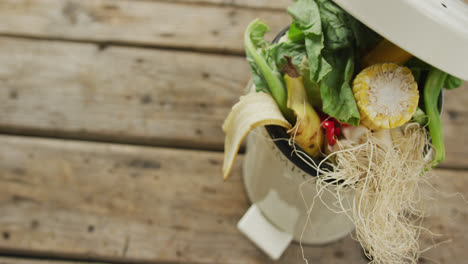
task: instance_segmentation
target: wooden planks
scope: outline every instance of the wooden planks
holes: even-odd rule
[[[233,56],[212,55],[187,52],[115,47],[101,49],[94,44],[71,43],[52,41],[36,41],[2,37],[0,41],[0,60],[4,62],[0,70],[0,131],[33,135],[39,135],[167,146],[222,150],[224,138],[221,128],[222,122],[243,91],[250,76],[249,68],[244,58]],[[443,119],[447,149],[447,160],[443,166],[462,168],[467,168],[468,149],[465,149],[468,131],[468,115],[463,106],[468,104],[467,83],[460,89],[446,92]]]
[[[468,82],[464,82],[462,86],[454,90],[445,90],[444,103],[444,108],[442,112],[442,120],[444,136],[444,140],[446,149],[446,161],[440,166],[451,168],[468,168],[468,111],[466,107],[468,104]]]
[[[254,8],[271,9],[275,9],[284,10],[294,2],[291,0],[277,0],[273,1],[269,0],[258,0],[254,1],[248,0],[173,0],[173,2],[185,3],[206,4],[212,4],[229,6],[250,7]],[[152,0],[155,1],[162,1],[160,0]]]
[[[104,42],[113,42],[134,45],[167,46],[165,47],[243,53],[243,33],[247,25],[256,18],[262,18],[270,25],[272,32],[278,32],[290,23],[290,19],[285,11],[278,11],[240,9],[233,7],[205,6],[149,1],[111,0],[69,0],[65,1],[49,0],[38,1],[18,0],[6,0],[0,2],[0,34],[7,34],[46,38],[54,38],[85,41]]]
[[[235,229],[235,224],[248,205],[238,176],[226,185],[219,176],[221,153],[159,149],[46,140],[9,137],[1,137],[0,212],[1,248],[27,249],[61,255],[65,253],[77,255],[164,261],[190,261],[196,263],[234,263],[238,256],[246,255],[244,260],[253,262],[264,259]]]
[[[113,140],[123,142],[151,144],[170,146],[222,149],[224,136],[221,130],[221,124],[232,106],[243,92],[249,77],[249,68],[244,58],[183,52],[112,47],[102,50],[96,45],[0,38],[0,60],[4,62],[0,70],[0,130],[15,133],[26,133],[75,137],[82,139]]]
[[[59,261],[47,259],[37,259],[27,258],[29,259],[23,258],[2,257],[0,257],[0,264],[89,264],[89,262],[68,261]],[[106,264],[104,263],[99,263],[95,262],[93,263],[100,264]]]
[[[0,136],[0,252],[6,253],[20,250],[34,255],[39,253],[43,255],[116,261],[150,261],[154,263],[174,262],[187,263],[272,263],[252,244],[236,230],[235,225],[248,206],[240,177],[241,162],[237,162],[232,178],[223,184],[220,173],[222,157],[221,153],[89,143],[8,136]],[[445,196],[433,202],[432,214],[428,219],[428,225],[445,234],[437,242],[452,236],[453,241],[429,252],[429,257],[440,260],[450,255],[453,260],[462,260],[464,252],[462,246],[468,242],[468,228],[465,224],[468,211],[465,203],[458,197]],[[306,255],[311,263],[366,263],[358,244],[348,238],[324,247],[306,247]],[[449,194],[457,192],[467,196],[468,192],[463,188],[468,182],[465,171],[437,170],[438,177],[433,182],[438,189]],[[300,247],[293,243],[278,263],[299,263],[301,259]],[[431,196],[441,197],[432,191]]]
[[[55,254],[106,258],[111,260],[124,259],[139,261],[175,261],[197,263],[264,263],[268,260],[236,230],[235,225],[248,206],[239,175],[240,171],[238,165],[229,183],[223,184],[220,174],[222,153],[173,150],[37,139],[10,137],[0,137],[0,166],[1,170],[0,179],[0,234],[0,250],[8,252],[8,248]],[[297,247],[292,249],[297,254]]]
[[[466,187],[468,184],[468,170],[457,171],[451,170],[440,170],[435,172],[437,176],[431,180],[432,188],[426,188],[425,192],[427,196],[433,198],[426,203],[428,215],[424,225],[435,234],[431,236],[423,232],[421,240],[422,249],[428,248],[436,244],[438,247],[430,250],[422,255],[423,259],[429,263],[436,261],[435,263],[462,263],[466,262],[466,250],[465,246],[468,241],[468,228],[466,225],[468,218],[468,191]]]

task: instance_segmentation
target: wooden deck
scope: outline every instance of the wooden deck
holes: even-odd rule
[[[1,0],[0,8],[0,263],[43,264],[123,263],[302,263],[299,245],[293,243],[279,261],[272,262],[236,229],[236,224],[249,205],[241,181],[242,157],[237,161],[230,181],[223,183],[221,173],[223,139],[221,125],[232,105],[238,100],[249,78],[249,67],[243,56],[242,34],[247,24],[256,17],[264,18],[275,33],[291,21],[283,10],[291,1],[205,0]],[[446,92],[443,119],[448,159],[435,172],[432,182],[438,191],[427,190],[435,199],[425,222],[431,231],[442,234],[434,239],[439,246],[424,253],[421,263],[465,263],[468,256],[468,204],[460,195],[468,196],[468,82],[463,88]],[[349,237],[327,246],[304,248],[310,263],[367,263],[358,244]],[[427,235],[420,240],[425,247],[434,244]]]

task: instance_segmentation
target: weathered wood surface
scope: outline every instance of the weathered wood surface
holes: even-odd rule
[[[91,262],[77,261],[62,261],[43,259],[22,258],[4,257],[0,257],[0,264],[88,264]],[[99,264],[106,264],[104,263],[94,262],[92,263]]]
[[[41,135],[67,136],[84,139],[96,139],[169,146],[210,148],[221,149],[224,135],[221,129],[222,122],[243,91],[249,77],[249,68],[244,58],[238,57],[158,50],[112,47],[101,50],[96,45],[0,38],[0,101],[0,130],[15,133],[31,133]]]
[[[172,2],[184,3],[203,4],[212,4],[226,6],[250,7],[252,8],[273,9],[284,10],[293,3],[293,0],[254,0],[256,1],[248,0],[172,0]],[[162,1],[160,0],[151,0],[154,1]],[[166,0],[161,0],[164,1]]]
[[[241,9],[234,7],[223,7],[212,5],[195,5],[153,1],[111,0],[69,0],[65,1],[49,0],[34,1],[26,0],[1,0],[0,5],[0,34],[6,34],[46,38],[54,38],[85,41],[110,42],[137,45],[163,46],[167,47],[243,53],[243,34],[247,25],[256,18],[261,18],[268,23],[272,32],[278,32],[291,21],[285,10],[280,11]],[[269,39],[273,36],[271,32]]]
[[[463,85],[455,90],[445,90],[445,95],[444,108],[442,112],[442,121],[447,158],[445,162],[440,165],[444,167],[461,168],[468,168],[468,107],[468,82],[465,81]]]
[[[214,152],[180,150],[91,143],[9,136],[0,136],[0,252],[12,252],[19,250],[54,255],[114,260],[195,263],[273,263],[251,243],[236,230],[235,225],[248,206],[240,175],[241,158],[237,163],[231,179],[224,184],[220,175],[222,154]],[[453,242],[429,251],[427,256],[436,259],[464,260],[464,246],[468,241],[468,227],[465,223],[468,216],[468,208],[460,197],[443,197],[433,202],[432,215],[427,219],[428,224],[444,234],[437,242],[452,236]],[[366,263],[358,244],[349,238],[323,247],[306,247],[306,255],[311,263]],[[466,171],[436,170],[437,175],[441,178],[433,181],[438,189],[449,194],[456,192],[468,196]],[[299,245],[293,244],[278,263],[300,263],[301,255]]]
[[[434,173],[438,176],[431,180],[432,188],[426,188],[425,192],[427,197],[434,198],[426,202],[428,215],[424,225],[435,234],[433,237],[424,232],[421,239],[422,249],[438,243],[439,247],[430,250],[423,254],[423,259],[427,261],[420,263],[467,263],[467,257],[466,246],[468,242],[468,229],[467,225],[468,219],[468,170],[459,171],[451,170],[439,170]]]
[[[153,50],[112,46],[102,50],[98,46],[91,44],[30,40],[2,37],[0,41],[0,61],[4,62],[0,70],[0,131],[33,135],[41,135],[155,145],[222,150],[224,138],[221,128],[222,123],[233,105],[244,92],[244,87],[250,76],[249,67],[243,57],[215,55],[176,51]],[[467,167],[468,153],[467,143],[468,127],[468,115],[464,106],[468,104],[467,83],[460,89],[446,92],[443,119],[447,149],[447,162],[442,166],[451,167]]]

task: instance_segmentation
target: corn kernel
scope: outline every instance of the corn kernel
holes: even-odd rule
[[[419,99],[419,94],[415,80],[411,72],[407,67],[403,67],[393,63],[385,63],[370,66],[359,73],[354,80],[353,85],[353,91],[361,117],[361,123],[371,129],[387,129],[401,126],[410,120],[416,110]]]

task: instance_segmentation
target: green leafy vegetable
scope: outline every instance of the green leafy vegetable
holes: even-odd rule
[[[424,111],[420,108],[418,107],[412,118],[412,121],[416,122],[420,125],[422,126],[426,126],[428,122],[428,118]]]
[[[444,88],[451,90],[457,88],[461,86],[463,82],[462,80],[449,74],[446,79],[444,83]]]
[[[299,65],[307,56],[304,44],[301,44],[288,41],[274,44],[269,48],[268,53],[269,58],[273,59],[278,69],[281,69],[287,65],[287,61],[286,61],[285,57],[291,57],[293,65]]]
[[[382,37],[366,26],[359,21],[355,19],[351,16],[348,16],[347,19],[348,20],[346,24],[350,27],[351,27],[354,37],[355,44],[357,49],[359,49],[355,51],[359,52],[362,50],[367,49],[373,46],[377,43],[382,39]]]
[[[320,110],[322,109],[322,101],[320,91],[320,83],[316,83],[311,81],[309,77],[310,76],[309,67],[309,63],[307,58],[303,58],[305,59],[299,64],[298,65],[298,70],[301,76],[303,76],[304,87],[305,87],[308,98],[313,107]]]
[[[304,33],[301,29],[300,30],[294,21],[293,21],[290,26],[288,32],[288,37],[291,41],[295,42],[299,42],[303,43],[305,38]]]
[[[317,2],[319,9],[322,26],[325,38],[325,50],[335,50],[349,47],[353,45],[354,37],[353,29],[349,25],[349,20],[350,22],[349,14],[342,9],[337,6],[329,0],[317,0]]]
[[[426,73],[427,74],[430,70],[434,68],[434,67],[419,59],[414,57],[404,64],[410,69],[418,82],[419,78],[422,74],[422,73]],[[463,82],[462,80],[456,77],[449,74],[448,74],[443,85],[443,88],[450,90],[457,88],[461,86]]]
[[[271,93],[278,105],[285,118],[291,121],[294,118],[292,112],[286,107],[287,97],[286,90],[283,83],[281,74],[280,74],[274,61],[271,57],[267,57],[268,53],[267,46],[268,43],[264,40],[264,34],[269,31],[269,27],[265,23],[258,19],[255,19],[247,28],[244,35],[244,42],[247,59],[251,67],[253,74],[253,80],[257,88],[257,91],[262,91]]]
[[[435,152],[436,153],[433,162],[433,166],[436,166],[445,160],[445,148],[443,138],[443,132],[438,103],[442,88],[450,89],[454,89],[462,85],[462,81],[461,80],[438,69],[417,58],[411,58],[405,65],[410,68],[412,72],[419,84],[423,83],[423,102],[421,102],[425,110],[425,114],[419,107],[412,119],[422,125],[428,125],[429,132]],[[424,81],[423,76],[427,76]]]
[[[308,58],[308,65],[302,63],[297,67],[304,78],[304,83],[309,99],[314,107],[320,107],[322,111],[342,122],[355,125],[359,125],[360,115],[350,85],[354,72],[355,61],[354,56],[356,45],[356,37],[364,39],[365,30],[360,28],[362,25],[344,11],[329,0],[297,0],[292,6],[288,8],[288,12],[294,20],[287,35],[295,41],[300,41],[303,36]]]
[[[331,71],[331,67],[321,55],[322,50],[324,47],[324,36],[323,36],[319,10],[318,6],[314,0],[297,0],[293,5],[288,8],[288,13],[293,17],[295,26],[294,29],[296,32],[293,34],[297,35],[297,28],[303,32],[306,50],[309,59],[310,79],[314,82],[318,82]]]
[[[425,110],[429,120],[428,127],[432,142],[435,152],[434,163],[434,167],[438,165],[441,162],[445,160],[445,150],[443,138],[443,133],[441,120],[439,111],[438,110],[438,97],[443,86],[448,74],[434,67],[430,69],[430,70],[425,83],[423,95],[424,100]]]
[[[360,120],[360,115],[350,84],[354,71],[354,58],[352,49],[344,49],[338,51],[325,53],[325,58],[332,65],[333,69],[320,84],[320,88],[323,105],[322,107],[322,111],[339,120],[339,121],[357,126]]]

